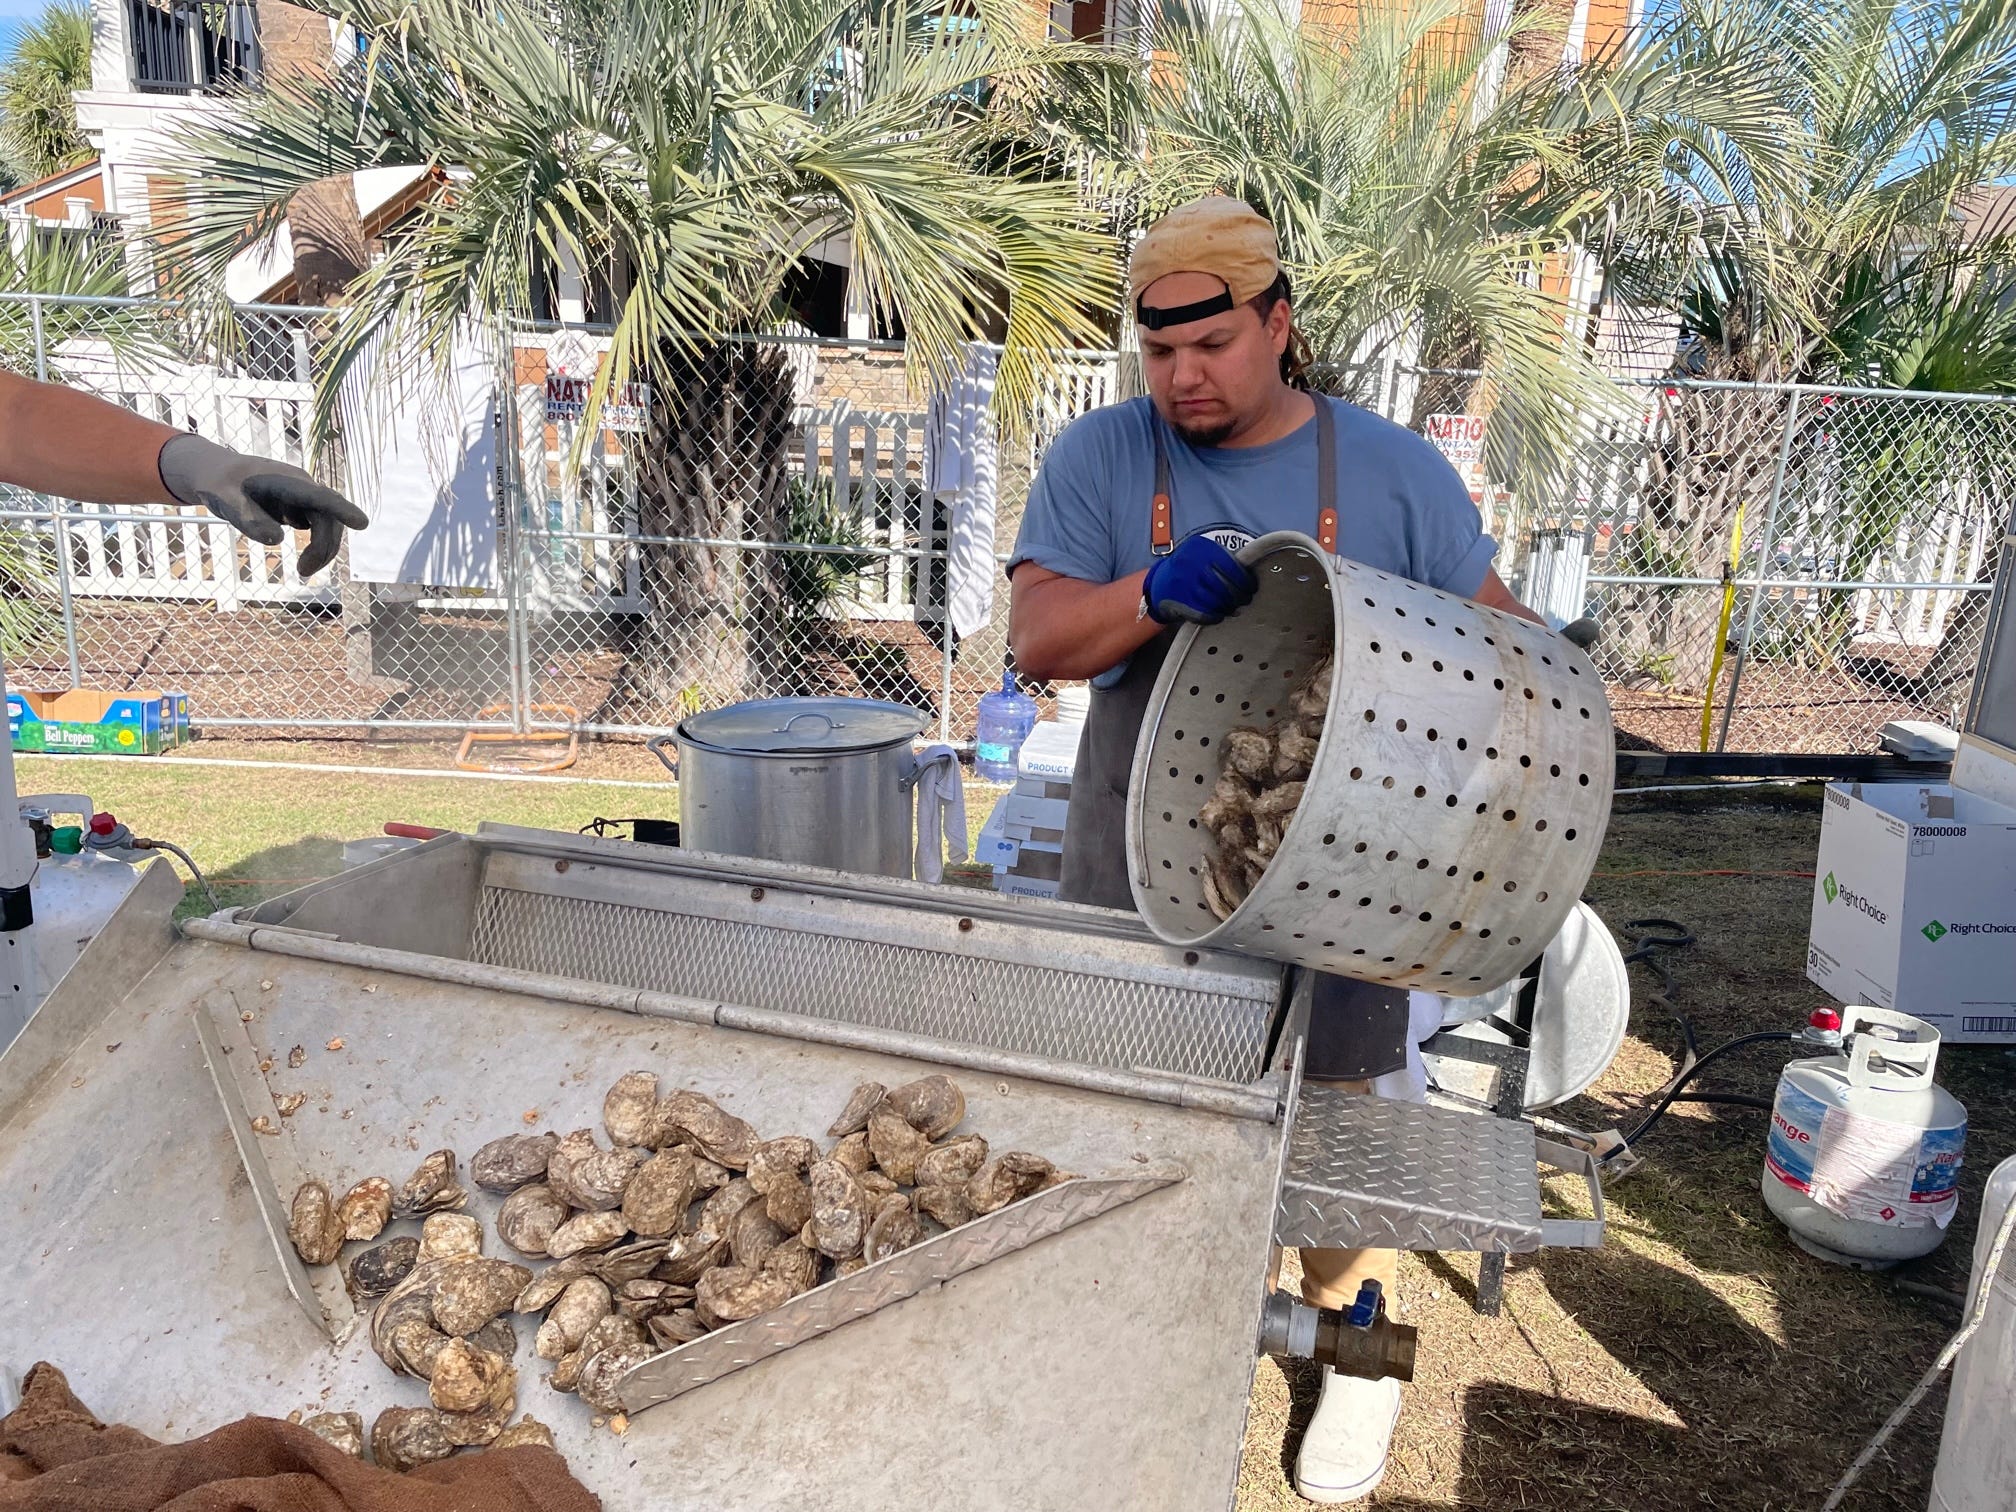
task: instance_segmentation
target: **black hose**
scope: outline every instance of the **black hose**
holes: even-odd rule
[[[1747,1045],[1771,1041],[1791,1041],[1799,1038],[1796,1033],[1788,1031],[1764,1031],[1736,1037],[1713,1048],[1684,1070],[1667,1088],[1658,1102],[1634,1130],[1624,1137],[1626,1146],[1635,1146],[1652,1128],[1678,1098],[1687,1083],[1713,1062],[1729,1052]]]

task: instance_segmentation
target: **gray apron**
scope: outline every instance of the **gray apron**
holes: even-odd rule
[[[1060,894],[1062,900],[1135,911],[1128,871],[1125,833],[1128,786],[1140,727],[1175,631],[1167,628],[1132,655],[1121,677],[1109,687],[1093,689],[1075,764],[1062,859]],[[1371,1077],[1405,1066],[1408,1022],[1408,991],[1319,973],[1315,980],[1306,1074],[1321,1079]],[[1335,428],[1330,405],[1317,398],[1319,536],[1330,536],[1336,501]],[[1171,478],[1162,418],[1151,419],[1155,448],[1157,498],[1169,499]],[[1174,547],[1156,538],[1151,549],[1160,556]]]

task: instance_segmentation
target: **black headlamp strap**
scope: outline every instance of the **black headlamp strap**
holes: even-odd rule
[[[1137,296],[1136,306],[1138,323],[1146,329],[1156,330],[1189,323],[1232,311],[1236,306],[1229,288],[1219,294],[1205,300],[1170,308],[1147,307]]]

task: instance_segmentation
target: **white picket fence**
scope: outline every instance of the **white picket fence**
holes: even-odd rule
[[[209,602],[226,611],[253,602],[308,604],[334,601],[333,582],[307,583],[299,577],[296,541],[290,532],[278,546],[266,548],[244,539],[200,508],[168,506],[122,507],[76,504],[62,512],[69,547],[73,596]],[[314,397],[310,384],[239,378],[200,364],[144,375],[119,372],[108,365],[84,362],[63,374],[71,382],[154,419],[244,451],[304,465]]]

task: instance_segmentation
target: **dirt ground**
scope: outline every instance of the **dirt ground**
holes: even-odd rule
[[[1708,1506],[1735,1512],[1812,1511],[1959,1323],[1958,1300],[1902,1291],[1900,1283],[1964,1292],[1982,1181],[2016,1145],[2011,1053],[1981,1048],[1946,1050],[1939,1077],[1970,1109],[1970,1135],[1959,1216],[1936,1254],[1883,1275],[1832,1268],[1794,1248],[1759,1193],[1766,1112],[1680,1104],[1640,1146],[1645,1164],[1606,1189],[1610,1228],[1600,1251],[1557,1250],[1511,1261],[1500,1318],[1474,1313],[1475,1255],[1408,1255],[1400,1269],[1401,1318],[1422,1327],[1420,1370],[1406,1397],[1386,1482],[1369,1506],[1394,1509],[1465,1508],[1543,1512],[1666,1512]],[[1621,797],[1588,898],[1614,930],[1647,915],[1684,921],[1699,943],[1674,956],[1671,1008],[1647,968],[1634,966],[1631,1032],[1617,1061],[1591,1091],[1551,1115],[1588,1131],[1628,1124],[1678,1066],[1677,1010],[1691,1019],[1704,1049],[1742,1032],[1797,1025],[1827,998],[1802,975],[1820,811],[1814,788],[1738,801]],[[1238,1505],[1247,1510],[1302,1507],[1287,1480],[1295,1448],[1315,1402],[1315,1372],[1262,1360],[1256,1375]],[[1945,1396],[1942,1383],[1846,1500],[1858,1512],[1925,1506]],[[1787,1053],[1769,1043],[1737,1052],[1702,1079],[1704,1088],[1769,1096]]]

